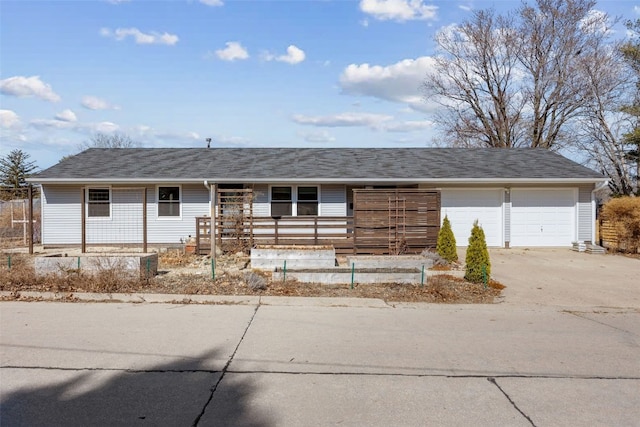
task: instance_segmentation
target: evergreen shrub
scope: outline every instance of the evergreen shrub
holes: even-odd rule
[[[483,267],[486,268],[486,280],[489,280],[491,268],[484,230],[478,225],[478,221],[476,220],[473,225],[466,254],[466,260],[465,279],[471,282],[477,283],[481,283],[485,278],[483,274]]]

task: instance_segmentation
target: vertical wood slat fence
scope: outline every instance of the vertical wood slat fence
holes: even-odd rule
[[[390,254],[419,253],[429,247],[435,247],[440,226],[440,191],[433,190],[396,188],[398,189],[354,189],[354,252],[358,254]]]

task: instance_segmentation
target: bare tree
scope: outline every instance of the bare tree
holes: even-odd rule
[[[623,112],[621,106],[630,101],[634,86],[631,70],[625,63],[620,45],[599,43],[595,39],[593,44],[584,47],[593,51],[589,56],[589,62],[583,64],[584,68],[581,74],[584,80],[587,106],[578,119],[579,126],[575,126],[576,136],[576,147],[587,156],[589,163],[609,178],[609,187],[613,194],[628,195],[633,193],[633,182],[632,163],[628,157],[629,145],[624,136],[632,126],[631,116]]]
[[[455,28],[446,28],[435,37],[439,50],[434,71],[425,80],[426,97],[432,97],[444,107],[438,118],[438,123],[451,143],[469,146],[482,146],[506,148],[524,146],[554,148],[561,144],[575,141],[574,133],[568,129],[587,107],[585,100],[589,89],[585,83],[583,73],[594,52],[588,45],[608,37],[609,16],[591,11],[596,2],[592,0],[537,0],[534,6],[525,4],[511,15],[496,15],[493,10],[476,11],[470,20]]]
[[[82,143],[79,148],[82,150],[89,148],[133,148],[142,146],[139,142],[135,141],[128,135],[120,132],[116,132],[108,134],[107,133],[97,132],[89,140]]]
[[[623,135],[624,141],[630,146],[626,158],[635,165],[636,195],[640,196],[640,18],[633,21],[627,21],[626,25],[633,35],[627,42],[623,44],[620,50],[626,62],[629,66],[633,74],[634,88],[633,95],[631,101],[622,107],[622,111],[629,115],[632,124],[628,132]]]
[[[425,85],[429,95],[435,95],[434,100],[442,106],[437,118],[448,140],[454,145],[471,146],[477,145],[506,148],[518,146],[523,143],[521,116],[524,105],[520,93],[521,89],[517,82],[517,52],[518,46],[511,17],[497,16],[493,10],[481,10],[474,13],[472,19],[457,27],[449,27],[437,34],[436,39],[439,50],[434,71],[429,75]]]

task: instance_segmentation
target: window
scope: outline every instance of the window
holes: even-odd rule
[[[106,218],[110,217],[110,189],[106,188],[89,188],[87,191],[87,218]]]
[[[301,186],[297,187],[285,186],[273,186],[271,189],[271,216],[276,217],[297,215],[295,216],[317,216],[319,209],[318,207],[319,191],[317,186]]]
[[[297,192],[297,216],[318,216],[318,187],[298,187]]]
[[[271,215],[275,217],[280,216],[292,216],[292,187],[287,187],[275,186],[271,188]]]
[[[181,198],[180,200],[180,186],[160,186],[158,189],[158,217],[180,217],[181,214],[180,209]]]

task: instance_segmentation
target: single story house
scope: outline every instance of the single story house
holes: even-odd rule
[[[556,153],[542,149],[384,148],[135,148],[110,149],[91,148],[48,168],[28,180],[42,185],[42,242],[44,246],[78,245],[82,242],[99,245],[138,243],[143,238],[151,244],[176,244],[197,233],[196,218],[220,214],[217,192],[221,189],[252,189],[251,216],[255,218],[294,219],[301,217],[318,220],[326,217],[347,219],[356,216],[359,206],[364,206],[359,217],[381,219],[369,229],[383,235],[393,219],[396,234],[401,222],[403,232],[425,222],[421,212],[436,212],[429,218],[439,227],[445,215],[450,219],[458,246],[466,246],[473,222],[477,220],[484,230],[488,245],[495,247],[569,247],[575,241],[595,242],[595,210],[594,191],[607,183],[605,177]],[[410,215],[406,213],[404,190],[420,199],[422,192],[429,197],[428,209],[421,205]],[[356,195],[376,190],[383,196],[358,203]],[[434,242],[432,229],[429,242]]]

